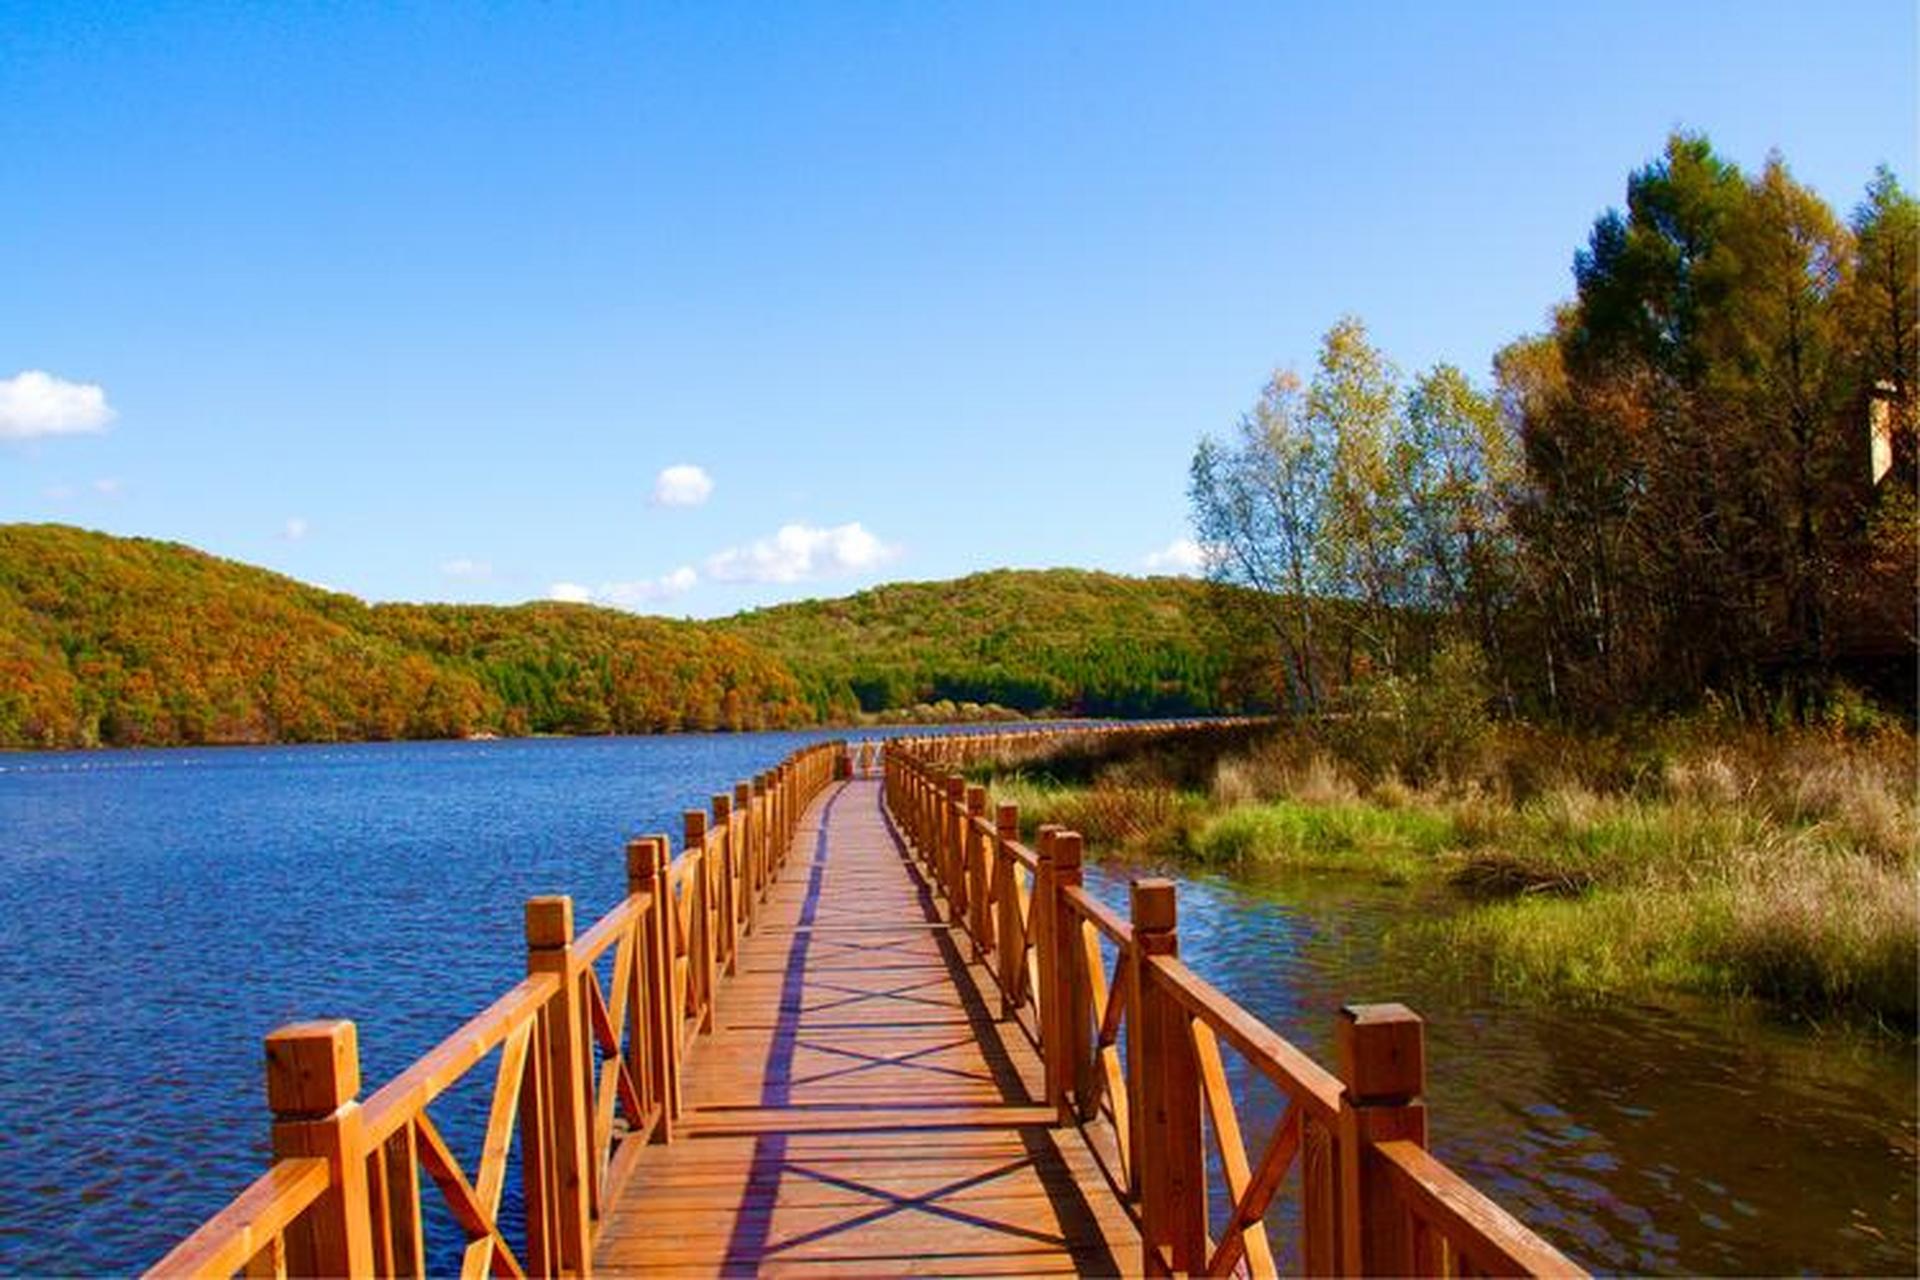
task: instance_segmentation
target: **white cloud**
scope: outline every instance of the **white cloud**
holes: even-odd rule
[[[548,594],[550,599],[570,603],[592,603],[627,609],[635,609],[683,594],[698,584],[700,574],[691,566],[682,566],[658,578],[605,583],[594,589],[580,583],[562,582],[551,584]]]
[[[664,469],[657,475],[654,488],[653,501],[656,505],[674,507],[692,507],[704,504],[711,495],[714,487],[712,479],[702,467],[691,464],[677,464]]]
[[[67,501],[76,496],[77,490],[71,484],[56,484],[45,489],[43,493],[46,498],[53,501]]]
[[[484,579],[490,577],[492,573],[491,563],[478,561],[469,558],[461,557],[444,562],[441,566],[442,573],[452,577],[467,579]]]
[[[1147,555],[1143,563],[1148,571],[1186,575],[1195,575],[1202,572],[1206,565],[1206,551],[1198,542],[1189,538],[1176,538],[1166,546]]]
[[[104,477],[92,481],[91,488],[97,494],[107,497],[117,497],[125,492],[125,482],[118,477]]]
[[[692,566],[682,566],[658,578],[637,581],[603,584],[595,595],[598,600],[621,608],[634,608],[678,596],[698,585],[699,575]]]
[[[900,549],[879,540],[857,522],[826,528],[795,524],[785,525],[771,537],[759,539],[745,546],[727,549],[707,558],[706,567],[708,577],[722,582],[787,583],[868,571],[897,558]]]
[[[281,536],[287,541],[298,541],[304,539],[310,531],[310,524],[304,517],[289,517],[284,523]]]
[[[9,379],[0,379],[0,439],[22,439],[103,431],[116,415],[100,386],[68,381],[38,370],[26,370]]]

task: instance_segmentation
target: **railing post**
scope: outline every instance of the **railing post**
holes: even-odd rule
[[[903,787],[908,808],[907,827],[915,856],[923,865],[927,864],[926,821],[926,783],[918,759],[902,764]]]
[[[1067,898],[1066,891],[1083,886],[1083,844],[1079,833],[1056,828],[1051,835],[1055,902],[1051,940],[1055,951],[1057,1059],[1050,1059],[1056,1104],[1062,1123],[1072,1123],[1079,1118],[1077,1103],[1087,1098],[1082,1083],[1087,1077],[1093,1041],[1092,976],[1087,971],[1084,937],[1086,924]]]
[[[671,1142],[673,1122],[679,1111],[678,1038],[673,996],[673,942],[674,905],[669,881],[668,838],[662,834],[633,839],[627,846],[628,894],[649,893],[652,903],[639,940],[636,980],[642,974],[649,980],[635,983],[631,997],[644,1013],[633,1018],[636,1037],[644,1031],[650,1049],[646,1061],[650,1092],[662,1110],[653,1141]]]
[[[967,919],[968,901],[964,870],[964,840],[966,829],[965,794],[966,785],[962,775],[954,772],[944,780],[945,806],[941,820],[942,875],[949,905],[949,923],[964,929]]]
[[[321,1157],[330,1165],[330,1189],[285,1232],[288,1275],[306,1276],[371,1274],[374,1264],[362,1116],[356,1096],[361,1085],[355,1023],[344,1019],[290,1024],[270,1033],[265,1042],[268,1105],[273,1113],[272,1152],[275,1158]]]
[[[1427,1119],[1424,1101],[1424,1027],[1420,1017],[1401,1003],[1344,1006],[1335,1028],[1339,1075],[1346,1085],[1339,1122],[1340,1240],[1342,1271],[1349,1276],[1405,1274],[1413,1260],[1411,1239],[1402,1213],[1397,1212],[1388,1175],[1371,1149],[1377,1142],[1404,1140],[1427,1146]]]
[[[772,882],[778,877],[780,866],[778,855],[779,839],[777,796],[774,771],[769,771],[761,778],[762,794],[764,859],[766,868],[766,877],[770,893]]]
[[[738,834],[733,840],[740,850],[733,856],[733,863],[739,867],[739,901],[732,905],[744,933],[752,933],[758,913],[755,909],[759,897],[760,873],[752,842],[755,837],[755,820],[753,816],[753,783],[733,783],[733,823]]]
[[[571,953],[574,930],[571,898],[564,896],[542,896],[528,900],[524,915],[528,975],[550,973],[558,979],[557,992],[543,1009],[545,1059],[540,1065],[548,1083],[552,1122],[551,1180],[558,1202],[548,1207],[549,1218],[556,1226],[559,1259],[566,1270],[584,1276],[590,1272],[590,1115],[585,1077],[591,1057],[583,1053],[583,1011],[579,997],[579,977]]]
[[[1055,1108],[1057,1122],[1064,1125],[1071,1122],[1062,1081],[1066,1078],[1057,1066],[1063,1054],[1060,1008],[1059,919],[1057,878],[1054,861],[1054,837],[1058,828],[1051,824],[1041,825],[1036,834],[1036,871],[1030,925],[1038,959],[1039,990],[1034,995],[1038,1007],[1042,1061],[1047,1103]]]
[[[716,982],[716,965],[714,933],[713,884],[714,878],[707,845],[707,813],[694,809],[683,812],[683,850],[696,858],[691,888],[698,893],[690,911],[694,936],[691,940],[689,962],[698,995],[696,1029],[710,1034],[714,1028],[714,1001]]]
[[[1012,1019],[1026,987],[1026,968],[1023,942],[1024,932],[1020,914],[1018,869],[1010,847],[1018,837],[1018,812],[1015,804],[1001,803],[995,812],[995,835],[990,846],[989,875],[995,886],[998,917],[996,930],[1002,999],[1001,1018]]]
[[[768,813],[765,797],[764,774],[758,774],[750,781],[748,805],[752,820],[752,833],[750,841],[754,871],[753,876],[753,903],[750,908],[750,914],[757,926],[759,910],[769,890],[771,881],[771,865],[767,855],[769,847],[767,839]]]
[[[944,895],[944,886],[938,882],[938,833],[937,829],[938,793],[932,773],[923,761],[915,771],[916,805],[916,842],[919,855],[926,866],[938,892]]]
[[[1151,957],[1178,957],[1176,888],[1169,879],[1136,880],[1131,887],[1135,1007],[1141,1017],[1132,1030],[1142,1049],[1135,1063],[1140,1076],[1140,1141],[1133,1149],[1140,1171],[1142,1239],[1146,1272],[1195,1273],[1206,1266],[1208,1230],[1199,1071],[1186,1008],[1152,981]]]
[[[793,853],[793,767],[781,761],[780,768],[774,771],[774,808],[780,811],[780,821],[774,825],[774,831],[780,832],[780,865],[787,865],[787,854]]]
[[[1343,1274],[1340,1241],[1341,1196],[1338,1121],[1326,1123],[1310,1115],[1303,1115],[1300,1154],[1300,1256],[1304,1275],[1327,1276]]]
[[[962,822],[963,874],[968,883],[968,928],[973,940],[973,954],[976,961],[984,959],[993,942],[993,933],[990,909],[990,886],[986,878],[991,864],[990,842],[978,829],[977,820],[984,820],[988,796],[983,785],[968,786],[965,795],[965,815]]]
[[[715,906],[717,921],[716,942],[720,944],[725,974],[732,975],[737,969],[739,925],[737,905],[740,859],[735,827],[732,821],[732,796],[722,792],[711,797],[712,821],[709,830],[717,835],[722,851],[715,868],[719,883]]]

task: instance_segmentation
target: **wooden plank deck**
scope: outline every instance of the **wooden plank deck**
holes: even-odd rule
[[[879,780],[864,778],[831,787],[806,815],[794,850],[752,936],[742,939],[738,973],[720,986],[715,1031],[690,1052],[684,1113],[671,1144],[648,1148],[614,1207],[595,1251],[595,1268],[612,1274],[1113,1274],[1138,1271],[1138,1231],[1075,1128],[1057,1128],[1044,1098],[1040,1059],[1018,1024],[996,1020],[999,999],[984,971],[967,963],[965,937],[941,923],[932,894],[883,814]]]

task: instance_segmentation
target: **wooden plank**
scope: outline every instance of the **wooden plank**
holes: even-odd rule
[[[417,1062],[366,1100],[363,1109],[366,1142],[371,1146],[381,1143],[421,1111],[503,1041],[533,1020],[542,1005],[557,991],[561,980],[544,972],[527,977],[480,1014],[468,1021]]]
[[[1204,1022],[1189,1019],[1189,1028],[1200,1073],[1202,1092],[1227,1185],[1228,1198],[1236,1207],[1227,1234],[1206,1269],[1210,1275],[1228,1274],[1243,1253],[1254,1277],[1265,1277],[1275,1274],[1274,1259],[1261,1217],[1292,1156],[1292,1147],[1281,1143],[1282,1156],[1277,1165],[1272,1149],[1262,1163],[1263,1172],[1272,1167],[1266,1183],[1257,1188],[1216,1038]],[[1290,1107],[1279,1136],[1298,1131],[1287,1127],[1297,1113]]]
[[[480,1274],[483,1268],[496,1274],[502,1271],[524,1279],[524,1271],[506,1244],[481,1197],[467,1179],[456,1158],[428,1116],[423,1112],[414,1121],[420,1141],[420,1157],[431,1178],[440,1189],[456,1220],[470,1240],[463,1259],[462,1276],[466,1278]]]
[[[1155,980],[1193,1015],[1234,1046],[1258,1070],[1325,1123],[1337,1118],[1343,1086],[1339,1079],[1172,956],[1158,956],[1149,961]]]
[[[596,1267],[617,1273],[996,1274],[1067,1274],[1132,1269],[1140,1251],[1132,1223],[1077,1129],[1058,1129],[1056,1111],[1043,1103],[1041,1063],[1017,1022],[1002,1022],[995,948],[976,964],[964,907],[950,924],[930,909],[923,872],[891,832],[880,811],[880,779],[859,778],[832,788],[801,817],[786,867],[770,885],[739,950],[710,1034],[693,1045],[683,1075],[684,1104],[670,1144],[640,1148],[620,1197],[610,1205],[596,1249]],[[1019,966],[1026,968],[1025,919],[1018,920]],[[993,898],[990,884],[962,885],[973,888],[980,907]],[[1022,887],[1010,876],[998,888],[1008,894]]]
[[[1406,1141],[1388,1141],[1377,1144],[1372,1150],[1389,1172],[1395,1192],[1413,1210],[1416,1220],[1430,1226],[1471,1269],[1490,1275],[1576,1276],[1584,1274],[1575,1264],[1417,1144]]]
[[[328,1160],[318,1157],[297,1157],[277,1161],[234,1200],[157,1263],[148,1274],[154,1276],[234,1274],[255,1255],[275,1244],[285,1229],[328,1190],[330,1183]]]

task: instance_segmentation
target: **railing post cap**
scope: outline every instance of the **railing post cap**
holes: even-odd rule
[[[531,949],[552,949],[566,947],[574,938],[573,905],[570,895],[544,895],[531,898],[526,902],[524,915],[526,944]]]
[[[1014,835],[1018,829],[1018,805],[1010,802],[1002,802],[997,807],[995,817],[997,830],[1004,835]]]
[[[753,787],[751,783],[746,781],[736,783],[733,794],[736,805],[744,806],[750,802],[753,792]]]
[[[1083,841],[1080,833],[1062,828],[1057,828],[1052,832],[1051,853],[1057,869],[1063,871],[1077,870],[1082,865]]]
[[[986,788],[982,785],[972,785],[966,789],[966,802],[969,813],[976,814],[984,814],[986,808],[987,796]]]
[[[731,811],[732,797],[728,794],[715,794],[711,799],[712,811],[716,822],[724,822],[730,815]]]
[[[1159,877],[1147,877],[1134,880],[1130,883],[1131,920],[1136,932],[1162,933],[1175,931],[1177,924],[1177,893],[1175,883],[1170,879]]]
[[[275,1115],[283,1118],[328,1116],[354,1098],[361,1086],[356,1024],[351,1020],[335,1019],[301,1022],[279,1027],[265,1038],[265,1050],[268,1104]]]
[[[1336,1031],[1339,1072],[1356,1104],[1408,1102],[1424,1093],[1424,1025],[1421,1017],[1401,1003],[1347,1005],[1341,1009]]]
[[[640,836],[629,840],[626,847],[626,866],[630,893],[651,883],[657,876],[659,861],[655,846],[662,838],[657,836]]]
[[[966,785],[964,776],[958,773],[948,774],[945,780],[945,792],[951,798],[959,798],[964,792]]]
[[[707,828],[708,817],[704,810],[694,809],[684,810],[683,817],[686,838],[690,841],[703,838]]]

